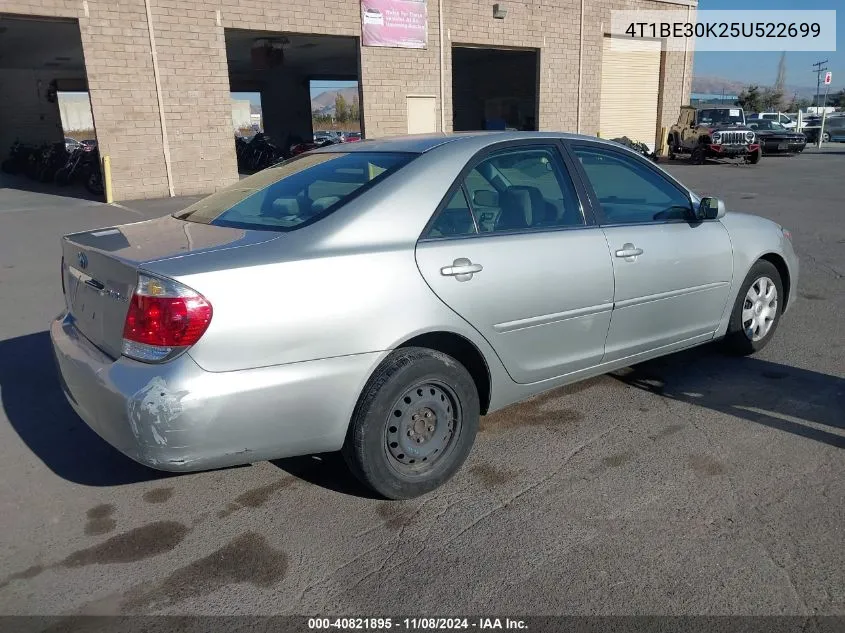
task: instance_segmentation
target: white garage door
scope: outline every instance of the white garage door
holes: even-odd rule
[[[660,42],[605,37],[603,45],[601,102],[600,107],[600,137],[609,139],[625,136],[633,140],[645,143],[653,150],[657,134],[657,109],[660,69]]]

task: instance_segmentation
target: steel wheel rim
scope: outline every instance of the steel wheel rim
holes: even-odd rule
[[[430,471],[444,459],[453,449],[461,432],[462,424],[461,408],[455,392],[448,386],[438,381],[428,380],[416,384],[404,392],[391,407],[385,426],[384,441],[385,453],[392,468],[407,476],[422,475]]]
[[[768,335],[777,318],[778,296],[776,284],[768,277],[764,276],[754,281],[749,288],[743,303],[741,316],[743,330],[747,338],[753,342],[760,341]]]

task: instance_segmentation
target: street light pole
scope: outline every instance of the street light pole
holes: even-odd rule
[[[826,90],[824,98],[822,117],[821,122],[821,126],[819,132],[819,136],[817,144],[817,148],[821,148],[822,144],[822,140],[824,135],[824,129],[826,118],[826,101],[829,91],[830,84],[826,84]]]
[[[817,89],[816,93],[814,97],[814,102],[817,109],[818,107],[818,97],[820,92],[821,78],[821,73],[827,71],[827,67],[823,68],[821,67],[829,61],[828,59],[811,64],[814,68],[817,67],[817,69],[813,71],[817,74]]]

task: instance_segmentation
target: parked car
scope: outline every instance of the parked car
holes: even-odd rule
[[[840,116],[826,116],[824,122],[824,130],[822,137],[822,142],[845,142],[845,116],[839,115]],[[821,118],[818,122],[811,126],[804,127],[803,131],[806,136],[808,143],[817,143],[821,129]]]
[[[764,217],[727,212],[721,200],[696,195],[648,159],[616,143],[561,133],[504,133],[406,137],[316,150],[228,186],[175,214],[153,220],[68,235],[62,239],[62,279],[66,308],[49,328],[62,383],[70,405],[104,439],[139,462],[160,470],[191,471],[340,449],[354,474],[384,497],[398,499],[423,494],[446,482],[467,459],[481,416],[550,389],[718,339],[734,354],[753,354],[768,344],[797,293],[799,265],[787,230]]]
[[[787,129],[777,122],[764,119],[754,119],[749,122],[749,126],[755,133],[764,154],[785,153],[795,154],[800,153],[805,149],[807,142],[806,136],[802,133]]]
[[[703,164],[707,158],[719,159],[724,158],[739,159],[752,164],[758,163],[762,155],[762,151],[757,141],[754,131],[747,126],[743,110],[738,107],[709,107],[697,109],[690,106],[682,106],[677,124],[672,126],[668,135],[668,157],[674,160],[678,154],[688,154],[691,163]]]
[[[345,135],[345,142],[357,142],[362,140],[362,136],[360,132],[346,132]]]
[[[754,119],[761,120],[766,120],[778,123],[783,127],[787,129],[793,129],[797,127],[797,122],[792,118],[784,113],[776,112],[766,112],[764,113],[757,113],[750,116],[746,122],[751,123]]]

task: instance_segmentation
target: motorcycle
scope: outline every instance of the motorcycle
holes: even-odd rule
[[[18,139],[12,145],[10,149],[8,158],[0,164],[0,168],[4,173],[13,174],[17,174],[23,172],[28,164],[30,155],[35,151],[34,147],[20,142]]]

